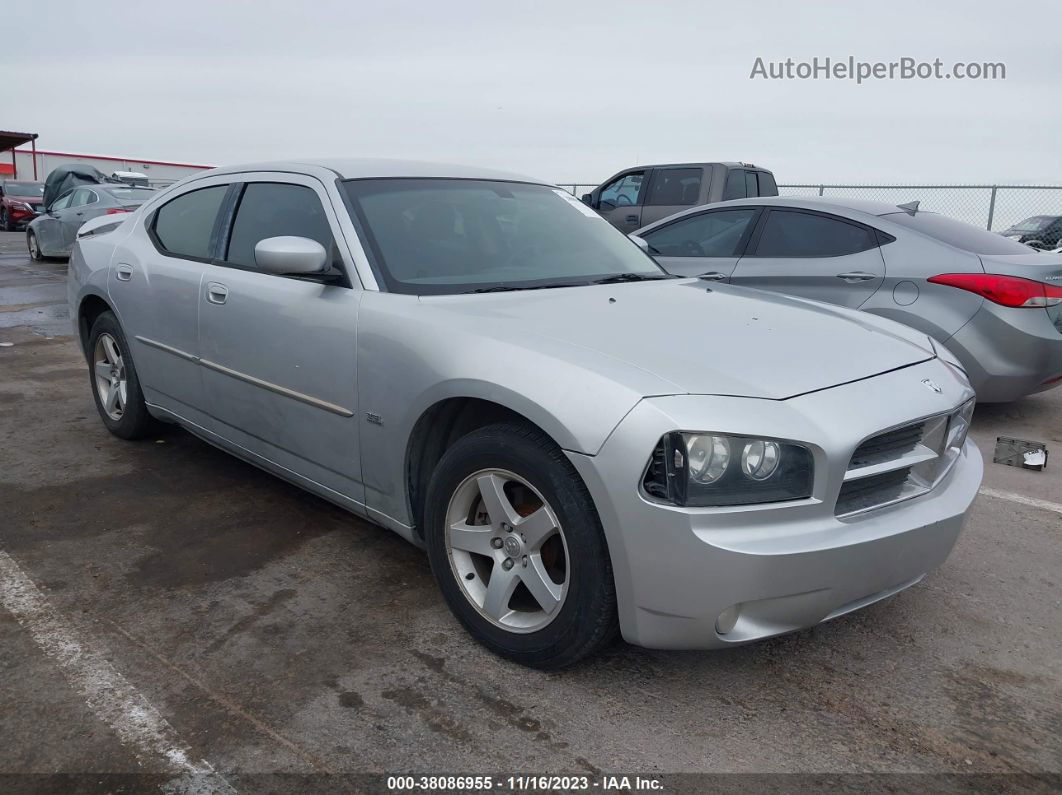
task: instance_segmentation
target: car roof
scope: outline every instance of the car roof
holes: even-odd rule
[[[318,158],[233,165],[196,173],[196,178],[218,174],[258,171],[285,171],[306,172],[307,168],[326,169],[345,179],[370,178],[446,178],[480,179],[514,181],[541,184],[551,184],[546,181],[515,173],[472,166],[396,159],[354,158]]]

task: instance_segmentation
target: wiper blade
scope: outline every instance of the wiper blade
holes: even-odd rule
[[[669,274],[663,274],[651,275],[635,273],[624,273],[620,274],[616,274],[592,281],[593,284],[603,284],[642,281],[659,280],[677,278]]]
[[[488,287],[479,288],[467,291],[463,294],[471,294],[516,291],[546,289],[576,286],[584,283],[579,282],[575,283],[562,283],[538,285],[521,286],[501,284]]]

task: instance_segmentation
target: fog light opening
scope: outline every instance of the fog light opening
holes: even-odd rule
[[[718,634],[725,635],[733,630],[740,616],[740,605],[732,605],[721,612],[718,616],[716,622],[716,630]]]

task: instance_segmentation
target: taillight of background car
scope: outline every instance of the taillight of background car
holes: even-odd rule
[[[1019,277],[991,274],[963,273],[949,273],[933,276],[927,280],[931,283],[954,287],[972,292],[1003,306],[1018,308],[1044,308],[1062,304],[1062,287]]]

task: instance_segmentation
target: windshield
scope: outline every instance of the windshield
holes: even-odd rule
[[[1033,216],[1022,221],[1012,226],[1008,231],[1023,232],[1035,232],[1040,231],[1047,227],[1055,218],[1054,216]]]
[[[988,255],[1028,254],[1034,251],[1027,246],[1001,235],[932,212],[918,211],[914,216],[905,212],[886,214],[881,217],[927,235],[947,244],[972,253]]]
[[[416,295],[447,294],[489,290],[526,289],[587,284],[603,278],[668,278],[655,262],[601,217],[566,192],[541,185],[487,180],[402,178],[349,180],[343,183],[351,205],[368,241],[378,276],[390,291]]]
[[[44,191],[44,187],[43,183],[33,182],[8,181],[3,183],[4,192],[9,195],[16,196],[34,197],[43,196]]]

